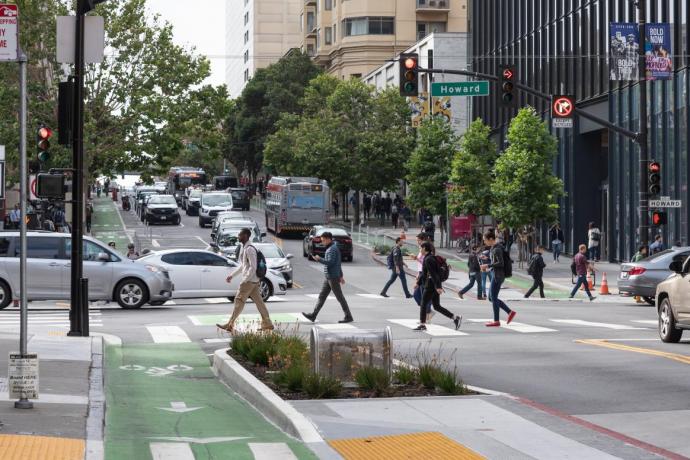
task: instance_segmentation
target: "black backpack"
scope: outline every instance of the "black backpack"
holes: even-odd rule
[[[267,270],[267,265],[266,260],[262,252],[252,245],[251,247],[256,251],[257,255],[257,261],[256,276],[262,279],[266,276]]]
[[[426,221],[423,227],[425,232],[429,233],[433,235],[435,231],[435,224],[431,221]]]
[[[506,278],[508,278],[512,277],[512,266],[513,262],[506,248],[504,246],[503,253],[503,264],[504,274]]]
[[[537,256],[533,254],[529,261],[527,273],[530,275],[534,275],[535,273],[535,268]]]
[[[388,256],[387,257],[387,265],[388,269],[393,269],[394,267],[394,250],[391,250]]]
[[[449,277],[450,273],[450,268],[448,264],[446,259],[444,257],[436,255],[436,260],[439,266],[439,272],[440,280],[443,282],[447,281]]]

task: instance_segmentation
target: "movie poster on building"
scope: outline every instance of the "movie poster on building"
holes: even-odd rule
[[[610,23],[610,80],[615,81],[626,81],[639,80],[639,61],[640,57],[639,38],[639,29],[637,23]]]
[[[672,79],[673,67],[670,23],[650,23],[646,25],[645,36],[645,48],[646,76],[647,80],[668,80]]]

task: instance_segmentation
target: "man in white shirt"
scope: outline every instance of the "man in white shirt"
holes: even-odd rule
[[[257,259],[258,251],[249,241],[251,237],[251,230],[247,228],[243,228],[238,235],[238,240],[243,245],[238,259],[240,264],[227,278],[227,282],[230,283],[235,275],[241,273],[241,280],[238,291],[235,296],[233,312],[228,322],[224,325],[216,324],[218,328],[233,333],[235,321],[242,312],[247,298],[251,298],[256,305],[262,319],[262,325],[261,330],[273,330],[274,327],[272,323],[266,306],[262,298],[260,290],[260,279],[257,275]]]

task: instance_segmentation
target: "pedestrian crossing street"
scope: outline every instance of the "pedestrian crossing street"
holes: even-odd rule
[[[68,310],[61,311],[49,310],[31,310],[28,314],[28,324],[29,328],[46,327],[70,328],[69,314]],[[20,326],[20,317],[19,310],[2,310],[0,313],[0,330],[18,330]],[[89,323],[90,327],[103,327],[102,312],[95,310],[89,312]]]

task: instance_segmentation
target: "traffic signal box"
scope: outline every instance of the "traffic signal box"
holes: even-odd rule
[[[659,195],[661,192],[661,166],[659,162],[653,161],[648,164],[648,190],[651,195]]]
[[[497,93],[498,97],[498,107],[510,108],[517,107],[517,97],[515,85],[515,82],[517,75],[516,67],[512,65],[499,65],[499,83],[500,89]]]
[[[656,210],[652,212],[652,216],[651,220],[653,226],[658,227],[667,224],[667,213],[668,212]]]
[[[402,53],[399,58],[399,77],[400,95],[404,97],[417,97],[419,93],[419,55],[415,53]]]
[[[42,164],[49,162],[51,155],[49,150],[50,148],[50,139],[52,135],[52,131],[49,127],[41,126],[37,132],[37,157],[38,161]]]

